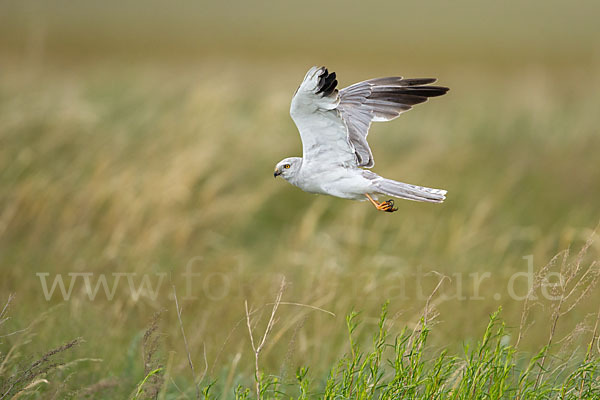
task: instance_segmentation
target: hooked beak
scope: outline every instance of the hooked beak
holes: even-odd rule
[[[281,175],[282,172],[277,170],[275,170],[273,176],[274,174],[274,178],[279,177],[277,176]]]

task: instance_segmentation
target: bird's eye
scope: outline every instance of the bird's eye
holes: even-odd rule
[[[284,167],[285,169],[289,169],[290,168],[290,164],[285,164]]]

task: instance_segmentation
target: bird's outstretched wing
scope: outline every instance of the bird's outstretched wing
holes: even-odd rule
[[[372,121],[389,121],[395,119],[402,113],[411,109],[413,105],[425,102],[428,98],[443,95],[449,90],[445,87],[435,86],[426,86],[437,80],[433,78],[405,79],[401,77],[386,77],[373,79],[361,82],[340,90],[338,110],[348,129],[349,140],[353,145],[356,152],[358,166],[369,168],[374,165],[373,156],[366,139]]]
[[[369,168],[374,165],[373,156],[366,139],[372,121],[388,121],[394,119],[417,104],[425,102],[428,98],[445,94],[449,88],[428,85],[436,81],[432,78],[406,79],[399,77],[378,78],[360,82],[338,91],[335,73],[329,73],[325,67],[313,67],[308,72],[293,98],[290,113],[299,130],[303,144],[303,157],[308,160],[330,161],[335,154],[335,162],[352,163],[357,166]]]
[[[335,73],[330,73],[324,68],[313,67],[307,73],[303,81],[297,90],[291,102],[290,114],[300,133],[303,146],[303,162],[310,162],[333,163],[351,165],[356,165],[355,149],[348,139],[348,130],[337,107],[340,101]]]

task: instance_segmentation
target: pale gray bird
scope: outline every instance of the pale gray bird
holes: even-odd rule
[[[445,190],[417,186],[384,178],[364,168],[371,168],[374,164],[373,156],[366,139],[372,121],[390,121],[417,104],[425,102],[430,97],[442,96],[449,88],[429,85],[437,80],[432,78],[406,79],[399,77],[376,78],[355,84],[337,91],[336,73],[329,73],[325,67],[313,67],[308,72],[292,99],[290,113],[300,133],[303,146],[303,157],[290,157],[279,162],[275,167],[274,176],[280,176],[306,192],[329,195],[351,200],[369,200],[378,210],[390,212],[396,211],[393,200],[377,201],[380,196],[389,196],[418,201],[440,203],[445,200]]]

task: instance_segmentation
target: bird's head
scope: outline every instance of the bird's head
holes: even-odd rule
[[[274,177],[280,176],[288,181],[292,177],[299,171],[302,161],[302,159],[298,157],[290,157],[285,159],[284,159],[277,164],[274,171]]]

